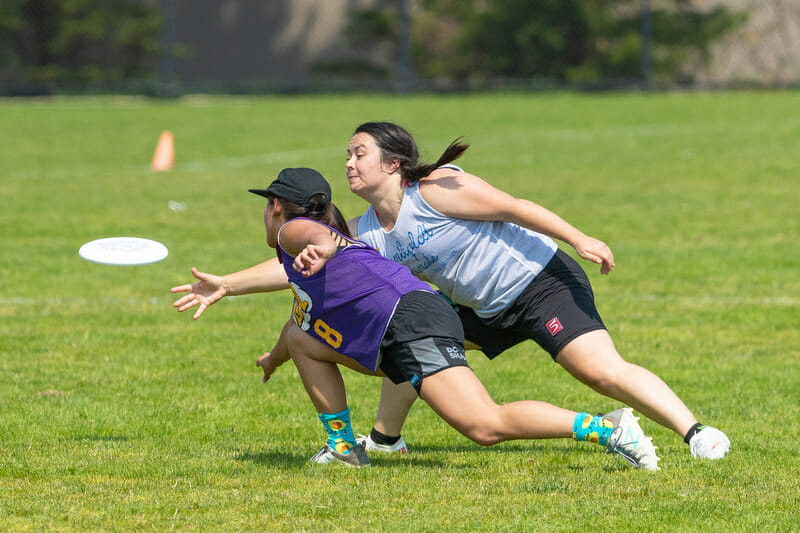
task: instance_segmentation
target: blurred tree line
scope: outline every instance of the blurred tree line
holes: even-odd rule
[[[691,73],[681,70],[688,60],[705,60],[713,42],[745,21],[746,16],[723,7],[705,8],[701,0],[655,0],[651,9],[645,0],[420,0],[415,3],[412,38],[412,62],[416,77],[425,79],[488,80],[499,78],[534,78],[573,83],[602,80],[634,80],[642,77],[643,44],[647,44],[648,63],[653,79],[691,81]],[[402,17],[398,9],[403,0],[380,3],[377,8],[357,10],[352,13],[347,34],[354,50],[382,48],[392,60],[382,65],[384,76],[393,76],[393,60],[400,55],[398,34]],[[365,71],[372,74],[381,69],[380,57],[374,56],[366,61],[358,59]],[[643,10],[646,6],[647,28],[643,27]]]
[[[7,82],[30,85],[47,86],[52,83],[80,85],[86,83],[118,82],[147,76],[161,52],[160,34],[161,18],[159,11],[141,2],[129,0],[1,0],[0,5],[0,73]]]
[[[646,0],[383,0],[373,9],[353,10],[345,33],[349,52],[340,58],[315,65],[314,72],[324,76],[397,80],[413,72],[416,79],[447,80],[541,79],[570,83],[610,79],[633,80],[641,78],[643,41],[651,32],[643,32],[641,10]],[[133,0],[1,0],[0,5],[0,82],[7,84],[75,87],[157,79],[156,65],[162,53],[162,15],[158,3]],[[715,40],[744,21],[744,16],[722,7],[703,9],[701,0],[656,0],[648,18],[652,32],[652,78],[690,81],[691,73],[681,71],[688,59],[702,58]],[[413,21],[409,13],[413,3]]]

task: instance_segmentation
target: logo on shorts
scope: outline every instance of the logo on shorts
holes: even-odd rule
[[[451,359],[455,359],[466,360],[466,357],[463,349],[457,346],[447,346],[446,350],[448,354]]]
[[[414,376],[413,374],[410,380],[409,380],[412,386],[416,386],[420,379],[418,375],[414,374]]]
[[[553,337],[564,328],[563,327],[557,317],[555,317],[548,322],[547,322],[546,326]]]

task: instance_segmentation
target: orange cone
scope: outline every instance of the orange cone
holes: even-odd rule
[[[161,133],[158,143],[151,162],[151,168],[155,171],[167,171],[172,169],[175,161],[174,138],[173,133],[167,130]]]

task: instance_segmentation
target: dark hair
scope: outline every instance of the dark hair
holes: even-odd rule
[[[357,127],[354,134],[365,133],[372,137],[381,151],[381,159],[385,162],[394,160],[399,163],[399,171],[407,183],[414,183],[427,176],[439,167],[456,160],[469,148],[469,144],[459,142],[463,137],[458,138],[452,142],[434,164],[420,163],[418,149],[413,137],[409,132],[400,126],[389,122],[367,122]]]
[[[310,198],[310,206],[304,207],[285,199],[269,194],[268,198],[270,202],[279,201],[283,208],[286,222],[298,217],[305,217],[325,224],[333,228],[349,238],[352,238],[346,220],[337,207],[323,194],[316,194]]]

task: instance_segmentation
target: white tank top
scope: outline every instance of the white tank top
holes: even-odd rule
[[[548,237],[511,223],[448,218],[434,209],[422,197],[418,183],[406,187],[397,220],[392,230],[387,232],[381,226],[374,208],[370,207],[360,218],[358,225],[358,238],[380,251],[382,255],[409,267],[414,275],[435,285],[454,302],[472,308],[481,318],[489,318],[497,314],[513,302],[552,258],[558,246]]]

